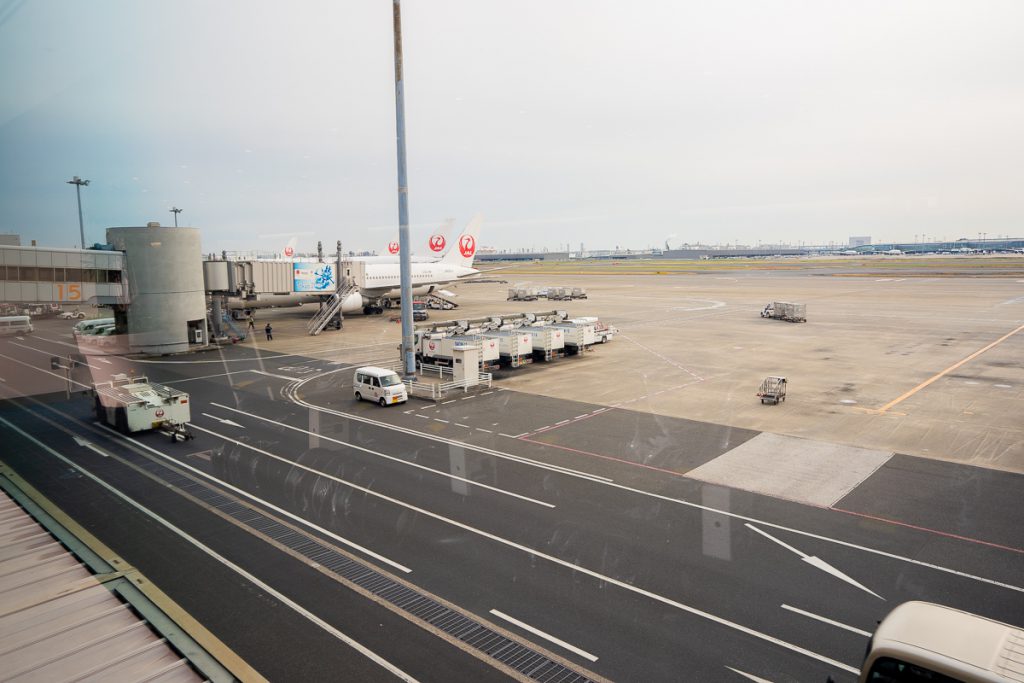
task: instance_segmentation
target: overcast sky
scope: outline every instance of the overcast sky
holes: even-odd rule
[[[655,2],[407,0],[403,6],[411,222],[419,233],[451,216],[463,225],[478,210],[486,217],[480,243],[500,248],[578,246],[636,248],[682,242],[845,242],[849,235],[872,235],[876,241],[1024,233],[1024,1]],[[397,232],[397,215],[391,3],[384,0],[266,2],[0,1],[0,229],[49,246],[71,246],[79,241],[72,174],[93,181],[82,191],[88,242],[102,241],[105,227],[173,222],[170,206],[182,207],[181,223],[202,228],[204,250],[280,248],[284,233],[298,232],[300,250],[341,239],[346,248],[380,250]]]

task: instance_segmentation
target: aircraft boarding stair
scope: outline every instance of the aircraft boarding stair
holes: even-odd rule
[[[307,325],[308,333],[313,336],[317,335],[333,320],[335,316],[340,315],[341,306],[344,301],[357,287],[353,284],[349,283],[328,298],[322,303],[322,307]]]

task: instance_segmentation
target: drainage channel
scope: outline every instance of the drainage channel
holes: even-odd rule
[[[183,491],[260,534],[269,538],[349,581],[427,624],[460,641],[528,678],[543,683],[586,683],[594,680],[531,648],[511,639],[474,619],[444,605],[416,590],[412,589],[288,526],[243,504],[212,487],[184,475],[166,464],[144,457],[132,464],[168,484]]]

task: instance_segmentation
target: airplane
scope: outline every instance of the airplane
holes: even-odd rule
[[[385,262],[349,261],[342,264],[344,277],[352,278],[356,286],[342,301],[342,313],[362,312],[366,314],[379,314],[390,305],[393,299],[400,297],[400,264],[396,262]],[[478,214],[467,226],[452,249],[439,259],[425,262],[415,262],[411,264],[412,292],[414,296],[422,296],[430,293],[445,285],[477,275],[480,271],[472,267],[476,253],[482,217]]]
[[[881,252],[885,255],[903,255],[903,251],[902,251],[898,249],[891,249],[883,252]]]
[[[341,262],[345,277],[350,277],[356,286],[344,297],[341,310],[345,314],[359,312],[366,314],[379,314],[392,306],[394,299],[400,298],[399,263],[395,257],[387,261],[375,261],[344,257]],[[439,259],[412,262],[413,296],[421,296],[437,291],[448,296],[453,295],[440,287],[479,274],[472,266],[476,253],[482,218],[479,214],[473,218],[450,250]],[[256,309],[300,306],[304,304],[321,302],[328,293],[333,293],[339,282],[331,272],[326,289],[315,291],[301,291],[277,294],[261,293],[251,297],[229,297],[225,307],[238,317]]]
[[[282,250],[280,254],[281,259],[290,260],[294,257],[295,253],[295,246],[297,242],[297,237],[293,236]]]
[[[428,256],[411,255],[412,262],[430,262],[437,261],[447,253],[451,247],[448,237],[455,222],[454,219],[449,218],[435,231],[428,237],[427,246],[432,253]],[[398,263],[400,246],[397,240],[390,241],[385,250],[386,254],[378,256],[367,256],[351,257],[351,260],[357,260],[369,263]]]
[[[840,252],[840,255],[854,256],[859,255],[859,252],[851,249],[852,250],[845,250]]]

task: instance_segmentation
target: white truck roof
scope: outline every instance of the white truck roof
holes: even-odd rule
[[[355,372],[365,374],[376,377],[398,374],[396,371],[374,366],[365,366],[356,369]]]

